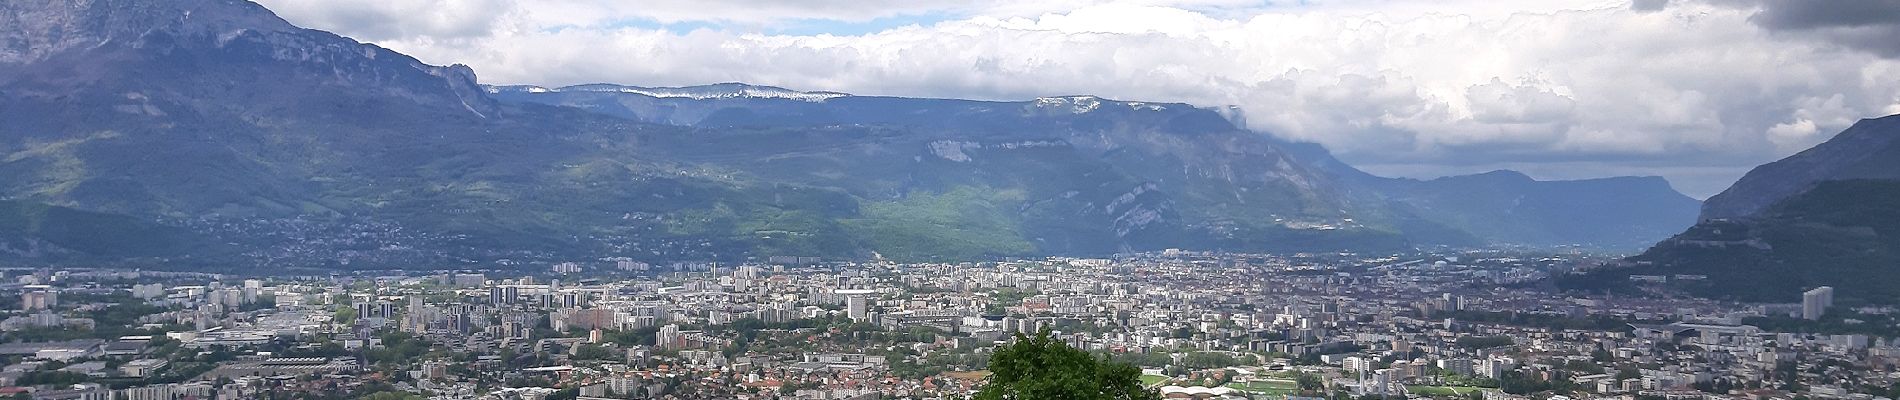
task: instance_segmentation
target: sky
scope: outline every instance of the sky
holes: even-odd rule
[[[738,82],[869,95],[1014,100],[1085,93],[1114,99],[1240,107],[1249,128],[1286,139],[1323,144],[1343,160],[1377,175],[1422,178],[1513,168],[1541,179],[1580,179],[1623,175],[1663,176],[1684,193],[1700,199],[1721,191],[1751,168],[1811,147],[1861,119],[1900,113],[1900,17],[1900,0],[1304,0],[886,0],[257,0],[291,22],[391,48],[433,64],[465,64],[475,68],[483,83],[555,86],[588,83],[669,86]]]

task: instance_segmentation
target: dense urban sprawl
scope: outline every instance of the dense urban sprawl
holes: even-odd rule
[[[0,347],[0,396],[40,399],[221,399],[360,398],[387,399],[848,399],[968,397],[988,381],[986,362],[999,346],[1037,334],[1142,370],[1142,383],[1162,398],[1379,399],[1881,399],[1900,395],[1894,370],[1900,355],[1891,309],[1834,307],[1832,288],[1788,294],[1789,304],[1741,304],[1680,297],[1581,294],[1556,292],[1549,277],[1601,264],[1600,257],[1491,251],[1370,256],[1347,254],[1251,255],[1169,251],[1104,259],[1052,259],[948,264],[842,263],[786,256],[733,265],[708,262],[657,265],[628,260],[556,264],[538,269],[409,273],[394,271],[306,277],[243,277],[200,273],[78,269],[9,271],[5,341]],[[1636,276],[1636,280],[1695,280],[1695,276]]]

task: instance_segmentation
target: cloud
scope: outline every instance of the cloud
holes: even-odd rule
[[[761,29],[808,23],[857,23],[907,16],[967,17],[976,15],[999,16],[1032,16],[1069,10],[1102,3],[1096,0],[1061,0],[1029,2],[1010,0],[910,0],[897,2],[881,0],[818,0],[796,1],[758,0],[544,0],[528,2],[516,0],[255,0],[281,14],[296,18],[298,23],[350,33],[364,40],[384,40],[401,37],[440,40],[485,34],[489,23],[510,20],[544,28],[609,28],[637,22],[654,25],[712,23],[728,28]],[[1178,8],[1209,12],[1262,5],[1259,0],[1119,0],[1115,4]]]
[[[349,19],[347,12],[303,0],[264,0],[291,21],[367,39],[434,63],[472,64],[487,83],[686,85],[735,81],[862,94],[1011,100],[1070,94],[1241,107],[1251,127],[1294,140],[1322,143],[1349,162],[1391,175],[1420,176],[1512,166],[1542,177],[1581,178],[1593,174],[1665,174],[1694,196],[1711,195],[1747,169],[1815,144],[1860,118],[1900,110],[1900,63],[1803,30],[1858,29],[1868,23],[1790,14],[1778,4],[1748,5],[1726,0],[1633,4],[1626,0],[1401,2],[1341,1],[1251,7],[1219,0],[1184,2],[1073,2],[927,1],[895,6],[849,1],[826,3],[837,11],[795,4],[718,1],[681,3],[659,0],[637,4],[572,0],[470,5],[467,10],[486,9],[486,22],[460,18],[475,11],[435,11]],[[861,34],[774,34],[756,26],[807,20],[860,21],[923,13],[944,18]],[[626,21],[747,21],[680,31],[615,22]],[[383,5],[377,10],[411,10],[413,6]],[[433,0],[382,0],[411,5]]]
[[[1668,6],[1669,0],[1633,0],[1631,7],[1632,10],[1645,12],[1660,11],[1664,9]]]
[[[258,0],[264,5],[295,23],[308,27],[316,27],[348,35],[362,41],[386,41],[419,38],[455,39],[488,36],[506,19],[519,14],[522,8],[512,0]]]
[[[1872,52],[1887,57],[1900,57],[1900,0],[1841,0],[1823,1],[1801,0],[1762,0],[1760,12],[1752,17],[1751,21],[1768,30],[1823,39],[1846,46]]]
[[[1762,11],[1753,17],[1753,21],[1768,29],[1810,29],[1891,25],[1900,24],[1900,1],[1886,0],[1844,0],[1822,1],[1796,0],[1766,0]]]
[[[1779,144],[1799,144],[1807,141],[1819,131],[1814,121],[1807,119],[1799,119],[1788,123],[1777,124],[1769,128],[1768,132],[1770,141]]]

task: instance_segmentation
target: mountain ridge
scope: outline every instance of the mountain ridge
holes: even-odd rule
[[[1594,289],[1634,287],[1630,275],[1694,276],[1702,279],[1668,281],[1660,286],[1700,296],[1747,301],[1786,302],[1799,298],[1800,291],[1820,286],[1834,286],[1842,304],[1900,304],[1900,289],[1886,283],[1900,280],[1900,245],[1900,212],[1889,200],[1900,194],[1900,134],[1900,115],[1861,120],[1823,143],[1780,160],[1757,167],[1731,187],[1706,202],[1697,224],[1616,265],[1560,282],[1573,287]]]
[[[572,93],[512,91],[499,97],[504,102],[568,106],[634,120],[691,127],[898,125],[940,126],[960,123],[961,134],[989,130],[1062,130],[1064,126],[1033,128],[1013,125],[997,127],[959,121],[963,117],[1018,114],[1032,123],[1043,118],[1081,118],[1083,122],[1099,115],[1129,114],[1154,120],[1156,124],[1180,128],[1177,133],[1195,135],[1230,133],[1262,137],[1292,162],[1310,171],[1285,176],[1322,176],[1310,179],[1329,181],[1331,196],[1363,206],[1346,214],[1395,214],[1389,222],[1416,218],[1403,215],[1419,209],[1366,209],[1365,204],[1400,200],[1403,207],[1442,208],[1458,200],[1450,193],[1427,199],[1417,198],[1409,192],[1507,176],[1511,180],[1500,184],[1554,188],[1562,186],[1606,187],[1619,190],[1618,195],[1635,195],[1667,208],[1667,212],[1623,219],[1615,222],[1644,227],[1633,232],[1558,232],[1477,227],[1485,240],[1451,240],[1446,243],[1534,244],[1540,246],[1583,245],[1608,249],[1639,249],[1693,223],[1698,201],[1679,194],[1661,177],[1619,177],[1565,181],[1538,181],[1516,172],[1498,172],[1424,180],[1372,176],[1335,159],[1324,148],[1310,144],[1288,142],[1232,125],[1232,119],[1216,110],[1186,104],[1112,100],[1093,95],[1049,96],[1017,101],[876,97],[857,96],[834,99],[824,103],[782,102],[771,99],[668,99],[624,93]],[[1485,216],[1455,219],[1466,225],[1531,224],[1560,231],[1575,225],[1542,218],[1534,221],[1513,220],[1488,208],[1464,207],[1460,212]],[[1597,207],[1592,210],[1613,217],[1637,202],[1618,203],[1614,196],[1592,196],[1586,191],[1573,190],[1569,197],[1592,197],[1597,204],[1617,204],[1613,207]],[[1549,209],[1593,204],[1568,202],[1553,194],[1538,198]],[[952,146],[940,146],[953,142],[932,142],[934,155],[963,158]],[[1428,219],[1434,224],[1453,222],[1451,216],[1441,215]],[[1085,140],[1073,144],[1085,146],[1094,138],[1065,137],[1059,140]],[[1525,194],[1547,189],[1511,188],[1512,193]],[[1114,146],[1088,148],[1092,151],[1114,152]],[[1604,241],[1605,236],[1623,236],[1629,239]],[[900,115],[909,119],[892,119],[890,115]]]
[[[1799,194],[1821,181],[1839,179],[1900,179],[1900,152],[1893,143],[1900,138],[1900,115],[1860,120],[1831,139],[1794,155],[1754,168],[1729,188],[1711,197],[1704,204],[1701,220],[1748,217],[1783,199]]]
[[[1312,145],[1295,145],[1235,126],[1232,114],[1183,104],[1116,101],[1093,96],[1059,96],[1011,102],[857,96],[741,84],[661,89],[614,85],[564,92],[482,86],[468,66],[433,66],[379,46],[289,25],[252,2],[193,0],[153,4],[127,0],[57,0],[0,4],[0,21],[43,21],[0,30],[7,57],[0,67],[0,146],[0,196],[86,211],[165,221],[243,248],[227,262],[273,267],[357,268],[620,259],[662,261],[790,255],[858,259],[878,254],[912,260],[964,260],[1041,255],[1092,255],[1171,248],[1238,251],[1398,251],[1420,246],[1474,246],[1486,241],[1392,203],[1381,187],[1345,176],[1361,173]]]

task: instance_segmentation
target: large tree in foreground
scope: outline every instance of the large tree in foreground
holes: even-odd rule
[[[1156,393],[1144,389],[1140,381],[1140,370],[1133,366],[1095,358],[1088,353],[1071,347],[1051,337],[1049,331],[1043,331],[1032,337],[1017,335],[1015,343],[998,350],[990,359],[989,368],[992,373],[988,382],[974,397],[978,400],[1057,399],[1092,400],[1096,399],[1119,400],[1159,399]]]

